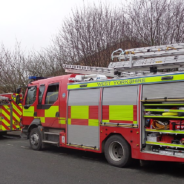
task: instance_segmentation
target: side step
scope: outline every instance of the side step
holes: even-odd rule
[[[58,135],[59,137],[59,133],[53,132],[44,132],[44,134],[51,135]]]
[[[46,140],[42,140],[43,143],[54,144],[55,145],[59,145],[59,142],[55,142]]]
[[[43,141],[42,142],[47,144],[51,144],[54,145],[59,146],[59,138],[60,132],[56,131],[47,131],[43,132],[44,134]]]

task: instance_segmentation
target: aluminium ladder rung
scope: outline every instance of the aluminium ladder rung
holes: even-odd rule
[[[131,55],[133,59],[140,58],[149,58],[160,57],[173,56],[184,55],[184,49],[180,50],[178,50],[174,51],[176,50],[169,51],[165,51],[155,52],[157,53],[151,52],[143,53],[133,54]],[[119,60],[123,59],[123,61],[126,57],[126,59],[130,58],[130,55],[114,55],[113,58],[118,58]]]
[[[65,72],[70,73],[75,73],[88,75],[91,74],[98,74],[105,75],[109,77],[114,77],[114,70],[113,68],[99,67],[82,66],[78,65],[71,65],[63,64],[63,68],[65,69]]]
[[[166,66],[169,66],[171,68],[175,68],[182,67],[184,64],[184,55],[179,55],[181,56],[170,56],[166,57],[152,58],[145,59],[133,60],[132,62],[132,66],[130,66],[130,61],[115,62],[111,62],[108,67],[109,68],[121,69],[122,68],[123,70],[131,68],[134,69],[136,67],[147,67],[156,66],[160,68],[160,69],[169,68]]]
[[[103,67],[93,67],[89,66],[71,65],[63,64],[63,67],[67,73],[75,73],[88,75],[89,74],[98,74],[105,75],[108,77],[114,77],[114,71],[122,72],[120,73],[124,75],[122,76],[129,76],[133,74],[129,73],[134,71],[137,76],[141,74],[149,74],[145,72],[147,72],[151,73],[150,71],[150,67],[155,67],[158,69],[167,69],[184,68],[184,43],[180,43],[176,44],[172,44],[157,46],[146,47],[129,49],[124,51],[121,49],[116,50],[112,54],[112,58],[118,58],[120,61],[118,62],[111,62],[108,67],[109,68]]]
[[[184,43],[178,43],[176,44],[161,45],[159,46],[152,46],[137,48],[127,49],[126,51],[142,52],[148,52],[148,50],[152,51],[156,51],[163,50],[161,51],[165,50],[174,49],[172,50],[177,49],[183,49],[184,47]]]
[[[124,60],[140,58],[145,58],[158,57],[171,56],[184,55],[184,43],[178,43],[180,44],[175,44],[167,45],[157,46],[147,47],[139,48],[129,49],[124,51],[121,49],[115,50],[112,54],[111,56],[113,61],[114,58],[118,58],[119,61]]]

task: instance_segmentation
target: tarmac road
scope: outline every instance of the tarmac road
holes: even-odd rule
[[[76,183],[85,184],[171,184],[180,184],[184,183],[184,164],[173,163],[155,162],[145,167],[140,167],[139,164],[135,164],[129,168],[117,168],[109,165],[102,154],[97,154],[75,150],[66,149],[54,147],[50,147],[41,151],[35,151],[30,149],[28,140],[22,139],[17,135],[9,135],[0,138],[0,184],[53,184],[78,184]]]

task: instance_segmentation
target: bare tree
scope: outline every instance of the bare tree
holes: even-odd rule
[[[133,39],[146,44],[147,45],[157,45],[181,42],[184,40],[184,5],[182,0],[135,0],[126,8],[126,16],[129,23],[129,35],[130,39]]]
[[[17,43],[15,47],[14,51],[10,51],[6,49],[5,49],[4,45],[1,46],[0,51],[0,91],[3,92],[15,92],[17,87],[20,86],[26,87],[28,80],[28,73],[26,67],[26,62],[24,53],[22,52],[20,48],[20,44]]]
[[[83,9],[77,9],[73,10],[71,16],[64,21],[60,31],[54,40],[54,49],[59,57],[63,59],[59,60],[64,63],[73,63],[92,66],[108,66],[110,61],[110,56],[113,51],[119,48],[127,49],[131,47],[138,47],[142,46],[166,44],[178,42],[182,42],[184,39],[184,5],[181,0],[135,0],[130,2],[127,6],[122,5],[121,7],[116,8],[112,8],[108,5],[101,4],[98,6],[94,4],[92,7],[84,6]]]
[[[45,49],[39,52],[32,52],[28,55],[27,60],[27,70],[29,71],[29,75],[47,77],[51,76],[62,75],[64,72],[62,67],[62,63],[61,60],[58,55],[56,51],[51,47],[46,49]]]
[[[28,77],[33,75],[47,77],[65,74],[61,64],[65,63],[73,63],[92,66],[108,66],[110,61],[110,56],[113,51],[119,48],[128,49],[128,48],[152,45],[166,44],[180,42],[184,42],[184,7],[183,0],[135,0],[126,6],[122,5],[117,8],[113,8],[109,5],[100,4],[100,5],[85,6],[81,9],[77,9],[73,10],[71,16],[65,20],[59,32],[55,37],[51,46],[44,49],[39,52],[33,51],[27,54],[22,51],[18,42],[15,47],[11,52],[2,45],[0,47],[0,92],[14,92],[18,86],[26,86],[28,83]]]
[[[84,65],[107,66],[110,61],[110,56],[115,46],[117,48],[122,45],[122,41],[126,40],[128,35],[125,34],[126,32],[127,21],[123,13],[120,9],[114,9],[107,5],[100,4],[99,6],[94,5],[91,7],[86,7],[85,5],[83,9],[76,9],[72,11],[72,16],[65,20],[61,29],[59,33],[55,38],[54,43],[57,49],[58,50],[62,49],[62,53],[65,58],[65,63],[79,63]]]

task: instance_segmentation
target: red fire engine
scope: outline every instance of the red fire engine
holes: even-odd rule
[[[5,94],[0,94],[0,135],[5,134],[10,131],[14,131],[19,130],[21,129],[21,125],[22,109],[22,95],[17,93],[3,93]]]
[[[137,159],[146,160],[184,162],[184,73],[179,72],[163,73],[163,69],[168,68],[176,68],[181,70],[184,63],[184,43],[172,45],[132,49],[125,51],[120,49],[112,53],[112,58],[118,58],[120,62],[111,62],[108,68],[70,65],[63,65],[66,71],[73,74],[32,81],[28,86],[23,103],[23,112],[22,123],[25,127],[21,130],[29,138],[32,149],[39,150],[46,144],[54,144],[61,147],[90,151],[98,153],[104,153],[107,160],[110,164],[120,167],[126,166],[130,163],[132,158]],[[112,78],[107,80],[106,76]],[[116,73],[116,78],[113,78]]]

